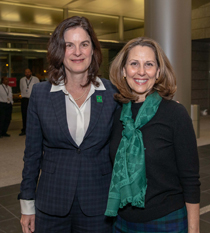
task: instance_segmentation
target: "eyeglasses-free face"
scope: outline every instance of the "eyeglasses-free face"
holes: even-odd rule
[[[79,27],[75,27],[77,28],[72,28],[66,31],[64,35],[64,39],[66,44],[66,47],[64,59],[63,63],[65,67],[66,73],[71,75],[76,74],[81,74],[87,72],[88,69],[91,63],[92,59],[93,52],[92,45],[90,37],[86,31],[83,28]]]
[[[145,100],[145,97],[148,92],[152,89],[155,83],[155,82],[159,75],[159,70],[155,56],[155,54],[153,50],[149,47],[145,46],[140,46],[138,45],[131,49],[128,55],[128,57],[124,68],[123,69],[124,76],[125,76],[128,84],[134,93],[135,92],[139,97],[139,98],[137,102],[141,102]]]

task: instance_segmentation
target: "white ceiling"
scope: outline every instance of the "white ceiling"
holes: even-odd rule
[[[65,0],[33,0],[33,5],[31,0],[24,0],[20,1],[14,0],[6,0],[2,1],[0,0],[0,32],[10,32],[29,33],[49,35],[54,29],[63,19],[63,9],[66,8],[69,10],[69,16],[78,15],[87,17],[93,25],[98,36],[116,33],[118,32],[118,17],[121,16],[128,17],[125,20],[125,30],[132,30],[138,28],[143,27],[144,17],[144,0],[71,0],[73,1]]]
[[[71,0],[73,1],[65,0],[33,0],[33,4],[31,0],[3,0],[5,1],[0,1],[0,3],[20,3],[29,5],[34,6],[39,6],[57,8],[64,9],[62,8],[67,8],[70,10],[89,12],[104,14],[112,15],[123,16],[134,18],[139,18],[143,19],[144,17],[144,0]]]
[[[63,18],[63,9],[66,8],[69,10],[69,16],[78,15],[87,17],[91,22],[96,31],[97,35],[101,36],[107,34],[118,33],[118,17],[121,16],[127,17],[125,20],[125,31],[136,29],[144,26],[144,0],[70,0],[18,0],[6,0],[2,1],[0,0],[0,32],[16,32],[25,33],[44,34],[49,35]],[[210,0],[192,0],[192,8],[196,8],[201,6],[210,2]]]

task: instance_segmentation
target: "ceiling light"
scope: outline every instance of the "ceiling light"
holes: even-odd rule
[[[2,12],[1,17],[2,20],[9,21],[16,21],[14,22],[20,21],[20,15],[19,14],[15,12],[16,13],[12,13],[7,11],[8,12]]]
[[[52,20],[50,16],[42,15],[35,15],[35,20],[34,18],[35,23],[40,24],[44,24],[51,25],[52,24]]]

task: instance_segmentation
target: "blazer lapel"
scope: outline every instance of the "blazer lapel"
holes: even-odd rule
[[[59,91],[55,92],[51,92],[50,94],[52,102],[54,108],[55,114],[57,118],[59,125],[61,128],[64,134],[72,144],[76,147],[78,147],[72,138],[69,131],[68,126],[66,115],[66,110],[65,97],[65,93],[64,95],[63,91]]]
[[[91,113],[89,126],[85,135],[84,138],[85,139],[90,133],[94,128],[98,121],[100,117],[101,112],[104,104],[105,96],[105,91],[95,91],[95,92],[91,97]]]

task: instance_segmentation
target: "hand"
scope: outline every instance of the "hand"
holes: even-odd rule
[[[22,214],[20,222],[21,224],[23,233],[31,233],[35,231],[35,215],[26,215]]]

